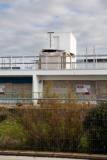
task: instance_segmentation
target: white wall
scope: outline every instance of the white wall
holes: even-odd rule
[[[76,50],[77,44],[76,39],[72,33],[70,33],[70,50],[72,54],[73,52],[76,56]]]
[[[64,50],[68,52],[70,52],[74,54],[76,54],[76,39],[72,33],[56,33],[58,32],[52,34],[52,47],[50,48]],[[59,42],[58,43],[58,44],[55,43]]]

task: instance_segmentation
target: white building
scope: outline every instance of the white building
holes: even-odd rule
[[[78,56],[76,53],[76,40],[74,36],[70,33],[53,33],[50,40],[51,43],[50,48],[42,50],[39,56],[26,56],[20,57],[22,56],[12,57],[0,57],[0,102],[2,103],[11,102],[16,103],[16,100],[25,100],[27,103],[27,100],[35,105],[38,103],[38,99],[44,97],[45,88],[47,84],[52,84],[51,88],[51,92],[59,94],[60,97],[67,97],[68,93],[71,93],[71,98],[84,99],[92,101],[98,99],[107,99],[107,56],[103,56],[103,57],[99,55],[98,57],[94,56]]]

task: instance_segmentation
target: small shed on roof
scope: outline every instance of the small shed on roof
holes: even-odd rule
[[[64,51],[66,50],[53,49],[43,49],[40,55],[47,56],[55,56],[53,55],[58,56],[64,56],[62,55],[69,56],[74,56],[74,54],[69,52]]]
[[[39,59],[39,68],[42,69],[66,69],[69,64],[70,66],[70,64],[72,60],[72,56],[73,58],[74,54],[66,52],[67,51],[56,49],[43,49],[40,54]]]

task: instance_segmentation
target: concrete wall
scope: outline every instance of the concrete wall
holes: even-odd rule
[[[0,77],[0,103],[14,102],[13,101],[16,103],[18,103],[14,100],[16,99],[27,98],[32,98],[32,77]],[[10,99],[9,101],[7,100]]]
[[[62,64],[60,63],[62,63],[61,60],[61,56],[56,56],[58,55],[53,56],[49,55],[50,56],[42,56],[41,59],[41,63],[40,68],[44,70],[50,69],[48,70],[55,69],[61,69]]]
[[[59,94],[59,97],[63,97],[64,98],[68,96],[70,93],[71,98],[87,99],[92,100],[97,98],[98,99],[107,98],[107,80],[105,81],[83,80],[55,80],[51,81],[53,80],[48,81],[50,80],[45,80],[44,83],[43,87],[45,91],[46,86],[49,85],[50,85],[50,89],[52,93],[56,93]],[[84,86],[88,87],[88,93],[87,91],[81,92],[78,93],[77,88],[78,85],[86,85]]]

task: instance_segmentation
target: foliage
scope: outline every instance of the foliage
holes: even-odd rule
[[[50,105],[54,106],[54,104],[57,105],[58,103],[58,107],[61,103],[59,102],[62,102],[58,99],[61,98],[59,94],[59,93],[54,92],[53,89],[54,88],[53,85],[53,81],[51,81],[48,83],[44,82],[46,83],[44,89],[43,98],[44,96],[45,100],[41,101],[40,105],[41,103],[41,107],[47,107],[45,106],[50,107],[52,106]]]
[[[94,108],[90,110],[85,119],[84,124],[85,129],[87,134],[90,150],[92,152],[103,153],[107,153],[107,102],[103,103],[102,103],[98,105]]]
[[[7,108],[1,107],[0,110],[0,122],[1,122],[5,120],[9,117],[11,116],[11,114],[8,110]]]
[[[9,148],[16,148],[20,146],[20,147],[25,144],[26,140],[26,135],[24,130],[22,126],[16,121],[14,120],[13,122],[13,119],[7,119],[0,123],[0,147],[2,148],[6,148],[4,149]]]
[[[62,104],[62,107],[54,104],[54,108],[51,103],[51,108],[40,108],[36,109],[32,107],[23,109],[23,111],[19,108],[17,114],[15,112],[15,116],[17,115],[17,118],[25,129],[27,133],[28,140],[27,141],[27,145],[28,145],[30,149],[40,150],[53,151],[78,151],[78,147],[80,142],[81,137],[83,134],[83,124],[82,126],[83,121],[88,109],[89,109],[89,106],[85,105],[74,104],[70,103],[69,106],[67,102],[64,107]]]
[[[52,103],[47,103],[43,102],[46,103],[42,106],[41,104],[39,108],[27,105],[29,106],[24,105],[19,107],[19,106],[14,107],[16,108],[4,109],[4,111],[0,112],[2,114],[6,114],[7,116],[3,119],[2,120],[0,124],[0,147],[3,148],[12,148],[16,149],[22,147],[24,148],[42,151],[54,151],[75,152],[87,152],[88,148],[87,146],[88,146],[87,136],[84,131],[83,124],[85,118],[90,109],[94,106],[90,104],[79,104],[75,102],[60,103],[56,102]],[[6,132],[4,128],[8,128],[6,130]]]
[[[89,151],[89,146],[88,139],[86,135],[82,135],[84,136],[81,136],[80,141],[78,148],[78,151],[81,152],[85,152],[85,153]]]

